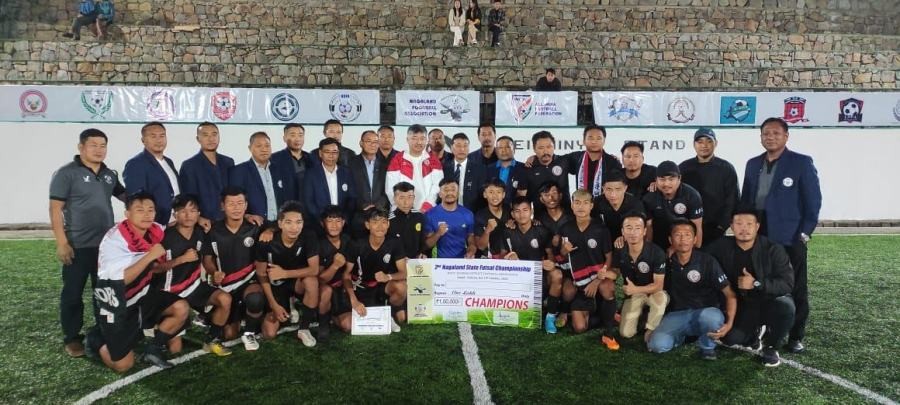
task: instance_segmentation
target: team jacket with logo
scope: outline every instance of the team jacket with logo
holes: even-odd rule
[[[443,178],[443,167],[439,159],[428,154],[423,154],[421,165],[421,178],[417,180],[414,175],[415,171],[413,162],[409,159],[405,152],[401,151],[396,154],[390,162],[387,169],[385,190],[392,190],[395,185],[401,182],[408,182],[415,186],[415,200],[413,208],[423,213],[435,206],[440,182]],[[392,207],[396,207],[393,197],[393,192],[387,193]]]

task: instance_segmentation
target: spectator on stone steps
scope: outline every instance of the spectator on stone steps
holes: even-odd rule
[[[535,89],[537,91],[561,91],[561,84],[560,80],[556,77],[556,73],[554,68],[547,68],[545,72],[545,76],[540,78],[537,83]]]
[[[74,20],[72,30],[71,32],[63,34],[64,37],[73,38],[76,40],[80,40],[80,32],[82,26],[87,26],[94,23],[97,17],[97,9],[93,0],[82,0],[79,5],[79,14]]]
[[[99,39],[103,40],[107,33],[108,27],[113,23],[115,14],[115,9],[111,0],[102,0],[97,3],[96,33],[98,38]]]
[[[448,23],[450,30],[453,34],[453,46],[456,47],[460,45],[463,41],[462,33],[465,27],[465,13],[461,5],[461,0],[454,0],[453,5],[448,14]]]
[[[481,25],[482,13],[478,5],[477,0],[470,0],[469,7],[466,12],[466,20],[468,36],[467,45],[478,45],[477,36],[477,32],[481,30]]]
[[[489,13],[488,20],[488,24],[491,34],[491,46],[494,47],[500,46],[500,35],[503,31],[505,27],[505,12],[502,8],[501,0],[493,0],[493,5],[492,9]]]

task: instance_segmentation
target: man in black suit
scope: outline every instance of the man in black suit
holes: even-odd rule
[[[485,182],[486,168],[483,164],[475,164],[469,157],[469,138],[463,133],[458,133],[453,136],[451,144],[451,149],[454,159],[444,162],[443,166],[444,174],[444,178],[455,178],[459,184],[459,196],[458,198],[462,205],[471,211],[476,212],[485,206],[481,190],[481,185]]]
[[[351,228],[354,238],[365,237],[366,233],[362,212],[369,208],[374,207],[385,210],[389,208],[390,204],[385,193],[385,183],[387,162],[383,159],[383,155],[379,154],[379,139],[376,131],[368,130],[362,133],[360,141],[361,153],[350,159],[349,167],[355,189],[356,202],[355,215],[351,220]]]
[[[323,134],[325,138],[334,139],[338,141],[339,155],[337,163],[342,166],[347,167],[350,160],[355,154],[351,149],[343,146],[342,141],[344,127],[340,121],[333,119],[329,119],[323,125]],[[313,165],[321,163],[319,155],[319,149],[317,148],[310,152],[311,162]]]

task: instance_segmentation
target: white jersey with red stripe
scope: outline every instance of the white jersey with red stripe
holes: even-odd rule
[[[149,290],[152,277],[149,267],[129,284],[124,283],[125,270],[143,257],[147,252],[132,251],[129,247],[128,243],[117,226],[110,229],[102,239],[99,249],[99,257],[98,280],[103,281],[124,284],[125,297],[119,297],[124,299],[129,308],[137,303]],[[154,223],[154,226],[162,226]]]

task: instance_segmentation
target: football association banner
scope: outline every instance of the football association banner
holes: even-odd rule
[[[595,122],[600,126],[757,126],[770,117],[780,117],[791,125],[806,127],[845,127],[900,126],[900,92],[592,92],[592,100]]]
[[[247,124],[252,123],[269,124],[294,123],[321,124],[330,119],[336,119],[346,124],[378,124],[380,120],[380,96],[378,90],[292,89],[111,86],[11,86],[0,86],[0,100],[9,107],[0,111],[0,121],[23,122],[93,122],[118,123],[158,121],[180,123],[196,123],[203,122]]]
[[[478,126],[480,117],[480,94],[476,91],[452,91],[404,90],[395,92],[396,116],[396,125],[406,125],[419,124],[427,126],[439,125],[456,126]]]
[[[440,323],[465,321],[474,324],[528,328],[541,328],[542,284],[541,262],[502,260],[426,259],[417,259],[407,261],[407,315],[409,323]]]
[[[577,126],[578,93],[574,91],[548,92],[524,91],[519,92],[499,91],[496,94],[495,122],[497,126],[515,126],[536,127],[559,126]]]

